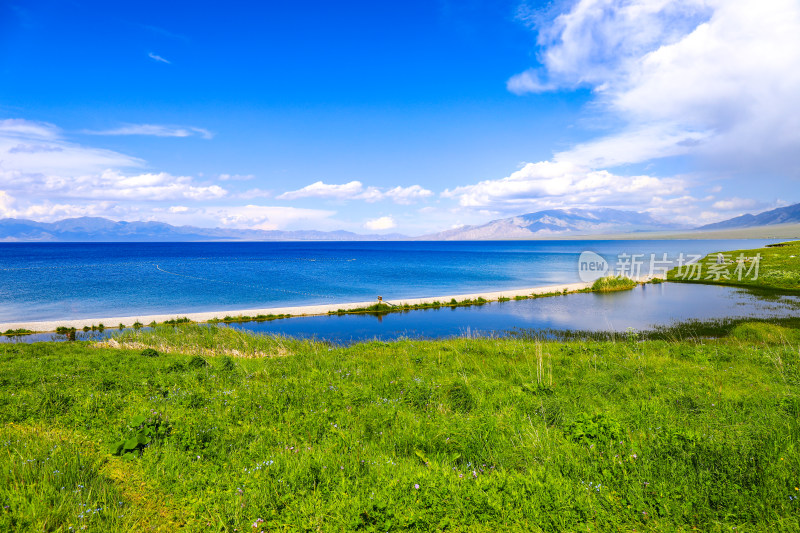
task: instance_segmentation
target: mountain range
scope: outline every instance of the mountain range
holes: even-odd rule
[[[800,223],[800,203],[775,209],[769,211],[763,212],[757,215],[747,214],[716,223],[706,225],[697,229],[704,230],[715,230],[737,228],[742,228],[781,224]]]
[[[486,224],[475,226],[464,226],[425,236],[424,239],[435,240],[481,240],[504,239],[531,239],[564,235],[576,235],[637,232],[642,231],[659,231],[685,229],[685,226],[660,222],[652,218],[649,214],[605,208],[593,209],[553,209],[492,221]]]
[[[98,217],[80,217],[49,223],[45,223],[22,219],[0,219],[0,241],[12,242],[160,242],[223,241],[296,241],[313,240],[317,241],[400,240],[408,238],[401,234],[378,235],[363,235],[345,231],[318,231],[314,230],[296,231],[261,230],[214,228],[203,228],[191,226],[176,226],[159,222],[118,222]]]
[[[650,232],[727,230],[784,224],[800,224],[800,203],[754,215],[748,214],[693,229],[681,225],[662,222],[645,213],[604,208],[592,209],[555,209],[495,220],[482,225],[465,226],[414,238],[421,240],[484,240],[529,239],[606,234],[642,233],[643,238]],[[406,240],[412,238],[399,234],[372,234],[366,235],[345,231],[319,231],[313,230],[291,231],[220,228],[203,228],[191,226],[175,226],[160,222],[119,222],[97,217],[79,217],[48,223],[8,218],[0,220],[0,242],[164,242],[209,241],[368,241]]]

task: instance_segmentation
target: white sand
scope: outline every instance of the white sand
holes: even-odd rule
[[[206,322],[211,319],[242,315],[247,316],[289,314],[296,316],[324,315],[331,311],[342,309],[346,310],[367,307],[378,302],[376,301],[303,306],[219,311],[191,313],[177,313],[153,315],[102,317],[68,320],[0,323],[0,332],[12,329],[23,329],[39,332],[53,332],[58,327],[72,327],[79,329],[88,326],[103,324],[107,328],[116,328],[121,323],[129,327],[137,321],[146,325],[154,321],[159,322],[185,317],[195,322]],[[470,294],[451,295],[421,298],[409,298],[398,300],[385,300],[386,303],[397,305],[430,303],[437,301],[445,303],[453,300],[476,299],[481,297],[489,301],[496,301],[502,297],[511,298],[552,292],[575,291],[590,287],[591,283],[581,282],[522,289]]]

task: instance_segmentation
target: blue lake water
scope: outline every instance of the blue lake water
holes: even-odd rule
[[[736,240],[644,241],[374,242],[105,243],[0,243],[0,322],[50,320],[243,309],[374,300],[378,294],[390,301],[406,298],[522,288],[578,281],[577,259],[581,252],[589,249],[603,256],[613,266],[619,254],[642,254],[646,264],[651,255],[706,254],[714,251],[760,247],[772,240]],[[458,312],[456,321],[466,320],[479,310]]]

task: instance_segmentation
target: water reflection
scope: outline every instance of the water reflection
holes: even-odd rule
[[[477,336],[501,336],[515,330],[566,330],[623,332],[631,328],[641,331],[691,320],[708,320],[728,318],[779,318],[800,316],[800,296],[711,285],[665,283],[638,287],[630,291],[611,293],[585,293],[526,300],[490,303],[480,306],[416,310],[385,314],[366,314],[302,317],[264,322],[252,322],[218,326],[235,328],[259,333],[287,335],[302,338],[314,338],[340,344],[374,339],[389,340],[405,337],[416,338],[434,338],[466,335]],[[19,337],[2,337],[4,342],[64,341],[67,336],[54,334],[39,334]],[[120,331],[108,329],[104,331],[76,332],[76,340],[94,340],[110,337]]]

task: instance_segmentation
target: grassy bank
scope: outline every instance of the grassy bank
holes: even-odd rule
[[[671,281],[729,285],[787,291],[800,291],[800,241],[792,241],[768,246],[763,248],[722,252],[724,261],[721,265],[717,263],[718,253],[713,253],[700,260],[700,268],[690,271],[686,266],[680,271],[676,268],[669,271],[666,278]],[[757,274],[754,263],[758,255]]]
[[[360,344],[345,348],[190,325],[127,333],[110,346],[85,343],[52,343],[0,345],[0,530],[31,531],[171,531],[181,526],[188,531],[402,531],[693,531],[796,531],[800,526],[800,367],[796,331],[778,325],[742,323],[720,340],[642,341],[634,334],[612,341],[535,342],[521,339],[466,339]]]

